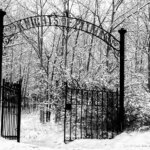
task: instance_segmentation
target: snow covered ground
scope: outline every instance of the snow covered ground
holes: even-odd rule
[[[113,139],[109,140],[109,139],[104,140],[100,140],[92,139],[93,140],[88,139],[80,140],[76,140],[67,144],[63,144],[63,129],[62,127],[58,125],[57,126],[53,123],[55,122],[45,124],[41,124],[39,120],[39,116],[38,111],[37,113],[29,114],[24,114],[22,115],[21,136],[21,141],[22,142],[18,143],[15,141],[6,140],[2,138],[0,138],[0,150],[149,150],[150,148],[150,131],[144,132],[137,132],[125,133],[125,132],[117,136]]]

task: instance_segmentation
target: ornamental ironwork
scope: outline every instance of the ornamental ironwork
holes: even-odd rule
[[[30,29],[33,28],[44,26],[53,26],[61,28],[67,28],[76,30],[80,30],[85,32],[89,34],[91,34],[100,39],[110,46],[115,50],[119,51],[119,40],[118,40],[111,34],[102,27],[84,20],[80,18],[75,18],[71,16],[59,15],[53,13],[50,15],[34,16],[26,18],[19,20],[7,25],[4,25],[4,46],[7,45],[15,39],[16,39],[17,36],[15,35],[17,34]],[[69,21],[69,23],[66,22]]]

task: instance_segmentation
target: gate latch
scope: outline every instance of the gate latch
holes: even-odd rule
[[[72,109],[71,104],[66,104],[66,105],[65,109],[70,111]]]

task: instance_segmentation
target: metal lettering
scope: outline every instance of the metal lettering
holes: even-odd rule
[[[38,17],[34,18],[34,23],[36,27],[40,27],[41,25],[40,19],[41,18]]]
[[[10,36],[31,28],[33,28],[41,26],[54,26],[67,27],[67,29],[72,28],[76,30],[81,30],[87,33],[92,34],[107,43],[109,42],[114,49],[115,46],[117,50],[118,49],[119,41],[112,35],[108,32],[104,30],[101,26],[98,26],[87,21],[85,21],[79,18],[75,18],[69,17],[67,18],[63,16],[59,16],[55,13],[50,15],[37,16],[26,18],[4,26],[4,37]],[[67,25],[67,21],[68,23],[68,28]],[[109,38],[110,36],[110,40]]]
[[[93,25],[89,23],[87,31],[89,33],[91,33],[91,30],[90,30],[92,26]]]
[[[104,40],[104,31],[102,30],[100,30],[98,37]]]
[[[95,34],[93,32],[95,29],[95,25],[93,23],[91,26],[90,33]]]
[[[109,37],[108,33],[104,33],[104,40],[110,42],[108,39]],[[111,37],[110,36],[110,38],[111,38]]]
[[[80,24],[79,28],[80,30],[84,30],[83,26],[84,28],[84,21],[81,21]]]
[[[47,24],[46,16],[42,16],[42,22],[43,26],[46,26]]]
[[[58,26],[58,22],[59,23],[57,18],[59,17],[56,15],[54,17],[54,25],[57,26]]]
[[[25,23],[27,29],[31,28],[31,24],[29,18],[25,18],[27,19],[24,19],[24,23]]]
[[[89,32],[88,29],[89,31],[89,25],[90,25],[87,21],[86,24],[86,30],[84,31]]]
[[[80,24],[80,20],[76,19],[76,20],[75,24],[73,28],[77,30],[78,28],[76,27]]]
[[[98,26],[95,28],[98,28],[94,30],[94,35],[98,37],[99,37],[100,32],[102,29],[101,30]]]
[[[34,27],[35,29],[35,24],[33,19],[35,18],[33,17],[30,18],[33,29]]]
[[[66,22],[67,23],[66,17],[62,17],[62,26],[66,26]]]
[[[25,28],[22,23],[22,20],[19,20],[17,23],[19,30],[21,31],[25,30]]]
[[[97,35],[97,33],[99,29],[98,27],[94,25],[93,28],[92,33],[95,35]]]
[[[48,25],[51,26],[52,22],[51,24],[51,15],[46,16],[48,17],[49,23]]]
[[[68,18],[68,21],[69,27],[71,23],[72,25],[72,18]]]

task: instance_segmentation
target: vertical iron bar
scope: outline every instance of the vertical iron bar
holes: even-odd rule
[[[14,136],[15,134],[17,138],[17,142],[21,142],[18,140],[20,140],[19,135],[20,137],[19,133],[20,135],[19,130],[20,130],[19,127],[19,121],[20,123],[19,118],[19,104],[20,102],[19,101],[21,100],[19,94],[20,96],[19,91],[20,93],[19,86],[20,85],[16,85],[19,87],[14,87],[17,89],[14,89],[15,95],[17,98],[17,104],[14,105],[14,110],[16,115],[15,116],[13,119],[13,124],[15,128],[16,126],[17,131],[15,132],[14,130]]]
[[[108,139],[108,91],[106,91],[106,125],[107,137]]]
[[[8,102],[8,106],[7,117],[7,121],[8,127],[7,132],[8,130],[7,134],[8,138],[10,138],[11,140],[10,134],[10,130],[12,129],[10,129],[11,115],[10,104],[11,106],[11,97],[10,97]],[[10,96],[12,94],[11,91],[10,87],[9,89],[6,89],[10,91]]]
[[[2,93],[2,101],[1,105],[2,103],[2,108],[1,121],[1,136],[3,136],[3,132],[4,128],[3,130],[4,118],[4,105],[5,107],[4,102],[4,91],[5,85],[4,87],[5,81],[3,78],[3,82]]]
[[[98,113],[98,90],[97,93],[97,122],[96,120],[97,126],[96,124],[97,132],[97,140],[98,138],[98,133],[99,135],[98,130],[98,122],[99,124],[98,118],[99,114]]]
[[[103,113],[104,109],[103,106],[104,108],[103,103],[103,92],[105,91],[102,91],[102,125],[101,129],[102,133],[102,139],[103,137],[103,125],[104,127],[103,120]]]
[[[112,109],[111,116],[112,120],[110,121],[112,121],[111,125],[112,135],[112,139],[114,136],[114,115],[115,117],[114,110],[114,93],[112,91],[112,98],[111,96],[112,100]]]
[[[10,123],[10,135],[13,136],[15,135],[17,139],[17,135],[15,133],[15,129],[14,131],[15,126],[13,122],[15,118],[14,113],[13,115],[14,111],[14,107],[13,104],[14,106],[13,99],[11,99],[10,104],[10,115],[9,113],[10,121],[9,119]],[[14,88],[13,90],[15,91]],[[16,97],[16,94],[15,95]],[[17,113],[17,115],[18,115],[18,114]]]
[[[82,112],[83,100],[83,88],[81,91],[81,120],[80,124],[81,132],[81,140],[82,138]]]
[[[117,101],[116,104],[116,110],[117,108],[116,112],[117,118],[117,123],[116,121],[117,125],[116,124],[117,135],[119,132],[119,107],[117,106],[119,106],[118,102],[119,102],[118,89],[117,87],[116,96]]]
[[[4,135],[5,139],[8,134],[8,122],[7,124],[8,120],[8,116],[7,118],[8,114],[8,112],[9,106],[8,104],[9,96],[7,100],[5,96],[4,100],[4,113],[5,111],[4,118],[5,118],[4,121],[5,119],[4,126],[4,132],[5,130]],[[5,92],[6,94],[8,90],[6,85],[5,87],[4,96],[5,94]]]
[[[14,116],[13,117],[13,126],[16,127],[16,131],[13,131],[13,135],[15,135],[18,143],[19,141],[20,143],[20,136],[19,129],[20,131],[19,126],[19,121],[20,123],[19,118],[19,105],[20,101],[19,103],[20,98],[19,94],[20,90],[19,91],[19,86],[18,83],[16,88],[16,86],[12,87],[15,88],[11,90],[13,90],[11,94],[14,94],[17,100],[17,104],[14,104],[14,105],[13,109],[16,115]]]
[[[12,101],[10,105],[11,113],[10,112],[11,117],[11,121],[10,125],[11,129],[11,135],[15,136],[14,135],[16,136],[16,140],[17,140],[17,136],[18,136],[15,131],[12,127],[12,125],[15,129],[16,125],[15,127],[14,122],[16,116],[13,114],[16,114],[18,116],[16,117],[19,117],[18,114],[15,113],[14,107],[14,105],[17,105],[16,102],[13,101],[13,98]],[[20,92],[19,91],[15,89],[13,89],[12,93],[13,91],[16,98],[16,92]],[[18,95],[17,94],[17,96],[18,96]],[[18,100],[18,97],[17,98]],[[17,106],[17,108],[18,108],[18,107]],[[18,130],[18,127],[17,128]]]
[[[76,94],[75,92],[76,98],[75,96],[76,101],[76,116],[75,129],[75,140],[77,137],[77,118],[78,114],[77,113],[78,113],[77,108],[77,88],[76,90]]]
[[[8,124],[6,124],[7,120],[8,104],[8,98],[7,100],[5,96],[4,99],[4,113],[5,111],[4,116],[4,136],[6,139],[7,133]],[[5,92],[7,94],[8,89],[7,91],[6,87],[5,85],[5,89],[4,94],[6,97]]]
[[[125,72],[124,70],[125,66],[124,60],[125,56],[125,46],[124,48],[125,42],[125,34],[127,31],[123,28],[122,28],[118,31],[120,34],[120,106],[119,111],[120,127],[120,132],[124,130],[124,88]]]
[[[70,111],[70,140],[71,142],[72,132],[72,108]],[[72,87],[70,90],[71,94],[70,92],[71,96],[71,108],[72,106]]]
[[[18,94],[17,92],[18,96],[17,94],[18,98],[18,109],[17,107],[18,111],[17,110],[18,114],[16,115],[18,115],[18,119],[17,124],[18,126],[17,129],[18,127],[17,132],[17,142],[20,142],[20,135],[21,121],[21,101],[22,103],[21,94],[21,81],[18,85],[18,92],[17,90]]]
[[[65,110],[64,119],[64,143],[66,143],[66,105],[67,101],[68,87],[67,82],[65,82],[65,97],[64,106]]]
[[[93,91],[92,89],[91,100],[91,138],[93,138],[93,132],[92,134],[93,129],[93,125],[92,121],[93,115]]]
[[[6,101],[7,106],[6,111],[6,115],[5,119],[6,117],[5,126],[7,126],[6,131],[6,136],[10,135],[9,134],[9,117],[8,119],[9,111],[9,105],[10,97],[8,97],[8,99]],[[10,92],[8,88],[10,87],[6,87],[6,94],[8,90]],[[9,94],[10,94],[10,93],[9,92]],[[8,138],[8,137],[7,136],[7,138]]]
[[[10,108],[10,115],[9,113],[10,119],[10,134],[11,136],[13,131],[12,124],[12,120],[14,119],[13,112],[13,106],[12,102],[13,104],[13,99],[11,99]],[[14,126],[14,125],[13,124],[13,126]]]
[[[87,99],[86,108],[86,136],[87,138],[87,134],[88,124],[88,118],[87,114],[88,110],[88,91],[87,89],[86,101]]]
[[[8,119],[7,117],[8,121],[8,125],[9,123],[8,130],[8,135],[11,140],[11,131],[13,127],[14,126],[11,126],[12,113],[11,110],[12,97],[11,97],[8,103],[9,104],[8,115]],[[11,90],[13,89],[9,89],[11,94],[11,96],[13,92]]]

